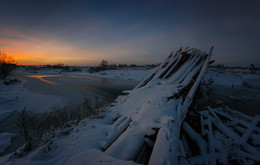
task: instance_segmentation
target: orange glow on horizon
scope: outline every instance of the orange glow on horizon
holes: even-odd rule
[[[45,65],[49,64],[52,65],[56,64],[61,63],[65,65],[91,65],[99,63],[97,58],[99,55],[95,51],[88,49],[88,50],[80,48],[72,44],[58,39],[53,36],[49,36],[45,34],[41,37],[37,37],[30,35],[18,30],[6,27],[0,27],[0,36],[2,33],[4,37],[0,38],[0,51],[5,53],[10,56],[12,56],[18,65]]]
[[[103,47],[95,46],[90,47],[86,44],[80,44],[58,38],[58,37],[43,33],[37,33],[37,35],[31,34],[27,32],[7,27],[0,27],[0,51],[5,53],[8,55],[13,56],[18,65],[52,65],[60,63],[66,65],[98,65],[103,59],[107,60],[111,63],[126,63],[122,61],[125,61],[133,63],[138,62],[142,62],[139,56],[131,56],[136,54],[145,55],[150,53],[144,49],[137,50],[135,49],[128,49],[123,45],[122,47],[111,45]]]
[[[53,65],[57,64],[74,65],[93,65],[97,64],[97,60],[88,58],[80,58],[80,59],[76,57],[71,57],[53,56],[51,57],[49,56],[38,54],[17,53],[11,51],[7,52],[2,51],[5,53],[9,56],[12,56],[15,61],[16,61],[17,65]]]

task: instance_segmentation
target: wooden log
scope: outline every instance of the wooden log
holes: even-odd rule
[[[196,49],[187,49],[183,50],[179,49],[175,54],[171,54],[158,68],[158,69],[138,85],[127,97],[128,101],[142,105],[136,105],[133,107],[139,107],[128,111],[122,111],[122,116],[125,116],[131,122],[126,122],[123,126],[115,129],[105,140],[102,145],[106,153],[114,157],[121,159],[137,161],[144,164],[148,158],[150,164],[154,164],[158,165],[163,164],[176,164],[178,161],[178,154],[181,146],[175,144],[179,144],[180,127],[190,105],[194,94],[206,70],[212,50],[207,54]],[[152,96],[142,97],[148,91],[158,91]],[[118,109],[124,109],[124,101],[122,104],[112,107]],[[180,97],[169,99],[171,92],[175,97],[178,92]],[[190,130],[188,125],[184,124],[186,129]],[[158,128],[158,133],[155,133],[154,128]],[[203,154],[207,152],[206,150],[202,150]],[[180,92],[176,89],[179,85]],[[154,138],[149,138],[152,134]],[[151,153],[145,150],[151,150]],[[199,142],[203,142],[202,138]],[[149,104],[150,101],[154,104]]]

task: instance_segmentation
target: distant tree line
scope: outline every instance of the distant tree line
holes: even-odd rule
[[[26,69],[35,71],[42,70],[46,70],[44,69],[50,70],[55,69],[65,72],[73,72],[82,71],[81,67],[75,66],[67,66],[63,64],[58,64],[54,65],[50,65],[36,66],[22,66]]]
[[[250,64],[249,66],[226,66],[223,64],[219,64],[215,65],[211,65],[208,67],[212,68],[225,69],[229,68],[238,69],[249,69],[253,71],[258,70],[260,69],[260,68],[255,66],[254,64]]]
[[[153,68],[158,66],[160,64],[153,64],[145,65],[129,64],[114,64],[116,63],[108,64],[110,63],[106,60],[102,60],[99,64],[98,66],[90,67],[89,70],[90,73],[103,71],[106,70],[114,70],[121,69],[129,67],[147,67],[149,69]]]

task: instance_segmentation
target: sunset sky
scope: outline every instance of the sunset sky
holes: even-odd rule
[[[111,0],[79,1],[63,0],[0,0],[0,51],[13,56],[17,60],[18,64],[33,65],[55,64],[60,63],[68,65],[97,65],[103,58],[111,63],[144,64],[159,63],[173,51],[182,46],[196,47],[208,51],[213,44],[214,48],[213,57],[217,63],[236,66],[241,65],[248,66],[252,63],[260,67],[260,0],[218,0],[212,1],[200,0],[196,1],[192,0],[185,0],[181,1],[175,0],[149,0],[128,0],[115,1]]]

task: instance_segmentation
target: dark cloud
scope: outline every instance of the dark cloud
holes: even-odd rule
[[[37,37],[45,37],[51,35],[70,44],[93,49],[105,48],[118,47],[128,50],[133,53],[132,56],[136,59],[135,48],[139,52],[146,52],[145,57],[150,54],[153,59],[155,56],[158,61],[163,59],[162,53],[167,52],[180,46],[193,46],[208,50],[211,45],[215,46],[214,58],[220,63],[247,65],[253,62],[260,66],[259,54],[260,32],[260,1],[254,0],[247,1],[241,0],[222,1],[224,0],[214,1],[198,0],[170,1],[166,0],[160,1],[90,1],[71,1],[65,0],[55,1],[41,0],[37,1],[3,0],[0,3],[0,26],[3,26],[21,29],[26,32]]]

